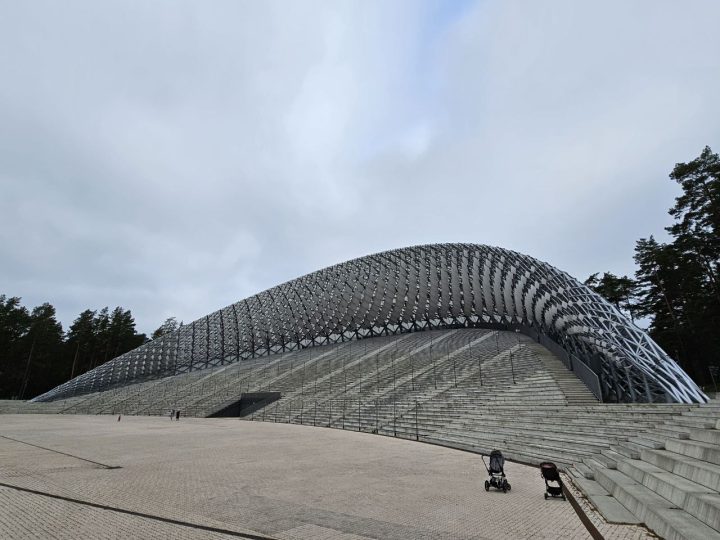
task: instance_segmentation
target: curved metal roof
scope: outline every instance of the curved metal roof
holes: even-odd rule
[[[519,325],[536,329],[595,366],[606,385],[612,385],[617,398],[634,401],[636,394],[680,402],[699,402],[707,399],[685,372],[643,331],[604,299],[566,273],[532,257],[498,247],[469,244],[442,244],[411,247],[365,256],[310,273],[233,304],[129,352],[35,399],[43,400],[96,390],[126,382],[220,365],[252,357],[351,339],[441,327]]]

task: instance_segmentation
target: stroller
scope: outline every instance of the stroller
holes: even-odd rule
[[[546,500],[550,497],[559,497],[565,500],[565,496],[563,493],[563,483],[557,468],[555,464],[550,462],[544,462],[540,464],[541,475],[545,482],[546,490],[544,496]],[[557,486],[552,485],[548,482],[553,482],[557,484]]]
[[[485,463],[483,457],[483,462],[489,475],[489,480],[486,480],[484,484],[486,491],[489,491],[490,487],[493,487],[504,492],[510,491],[511,487],[506,478],[504,471],[504,464],[505,460],[500,450],[493,450],[490,454],[490,463],[489,468]]]

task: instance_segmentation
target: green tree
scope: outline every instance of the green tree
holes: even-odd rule
[[[72,356],[72,362],[70,370],[69,379],[75,378],[74,376],[83,372],[82,366],[86,365],[89,356],[96,347],[97,337],[95,331],[95,319],[98,312],[87,309],[82,312],[74,321],[68,330],[66,337],[66,348],[68,352],[68,356]]]
[[[30,329],[30,314],[27,309],[20,304],[21,300],[19,297],[8,297],[3,294],[0,298],[0,397],[8,398],[16,397],[22,383],[23,375],[23,365],[22,361],[25,356],[25,338]]]
[[[30,318],[30,328],[24,339],[29,346],[22,380],[18,395],[22,399],[28,395],[33,396],[44,392],[60,383],[62,368],[58,361],[62,353],[63,332],[61,324],[56,320],[56,309],[47,302],[33,309]]]
[[[627,314],[633,321],[635,309],[634,302],[637,286],[634,280],[626,276],[617,276],[609,272],[604,272],[602,277],[598,278],[598,273],[593,274],[584,282],[587,286],[602,296],[612,304],[619,310]]]
[[[121,307],[117,307],[111,312],[108,329],[110,336],[110,342],[112,354],[112,358],[129,351],[143,344],[146,340],[145,334],[137,334],[135,326],[135,322],[130,310],[125,310]]]
[[[179,325],[175,317],[169,317],[163,322],[161,326],[154,331],[151,336],[152,339],[156,339],[166,334],[172,333],[174,331],[179,327]]]
[[[85,310],[77,317],[64,335],[53,306],[45,303],[29,311],[21,305],[21,298],[9,297],[3,294],[0,298],[0,398],[29,398],[42,393],[116,356],[133,349],[147,341],[146,336],[136,332],[134,319],[130,311],[119,307],[110,312],[107,307],[99,311]]]
[[[720,300],[720,286],[718,278],[718,268],[720,264],[720,158],[706,146],[700,156],[691,162],[676,164],[670,176],[674,180],[682,187],[683,194],[676,198],[675,205],[669,212],[677,222],[666,229],[673,237],[677,249],[690,256],[696,257],[702,266],[705,274],[704,282],[712,293],[716,300]]]
[[[720,264],[720,159],[707,146],[698,158],[687,163],[677,163],[670,176],[682,189],[682,194],[676,198],[675,204],[669,211],[675,222],[666,229],[672,240],[664,245],[652,238],[639,240],[636,245],[635,260],[638,266],[635,277],[638,287],[637,314],[651,318],[649,333],[661,346],[677,359],[684,369],[701,384],[709,379],[708,366],[720,363],[720,289],[718,281],[718,271]]]
[[[692,356],[692,362],[696,367],[699,382],[709,380],[709,365],[720,365],[720,287],[718,273],[720,266],[720,158],[709,147],[705,147],[699,157],[687,163],[677,163],[670,176],[682,189],[682,194],[676,198],[674,206],[668,211],[675,220],[674,224],[666,228],[673,239],[672,245],[676,258],[682,298],[684,321],[688,325],[684,336],[688,355]]]

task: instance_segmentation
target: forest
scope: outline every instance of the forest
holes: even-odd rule
[[[65,332],[56,317],[56,310],[51,304],[45,303],[30,310],[23,306],[20,298],[0,295],[0,399],[30,399],[64,382],[146,342],[148,337],[136,332],[134,319],[130,311],[117,307],[111,311],[106,307],[98,311],[86,310],[79,315]]]
[[[608,271],[591,275],[584,283],[603,296],[633,320],[645,321],[650,336],[701,386],[716,388],[720,363],[720,286],[718,273],[720,265],[720,158],[706,146],[697,158],[689,162],[676,164],[669,177],[680,185],[681,192],[669,210],[671,224],[665,228],[666,242],[658,241],[653,235],[637,240],[634,254],[635,276],[618,276]]]
[[[652,338],[671,355],[700,386],[717,387],[720,362],[720,202],[720,158],[707,146],[695,160],[675,165],[669,179],[679,184],[681,192],[670,209],[671,222],[661,234],[666,241],[658,241],[653,234],[637,240],[634,255],[635,271],[633,276],[619,276],[609,271],[592,274],[585,283],[648,331]],[[120,308],[82,311],[65,332],[57,319],[55,307],[48,303],[29,309],[23,306],[20,298],[1,294],[0,299],[0,399],[29,399],[177,327],[175,318],[168,319],[149,337],[137,332],[131,311]]]

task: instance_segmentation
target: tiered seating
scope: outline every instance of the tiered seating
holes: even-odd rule
[[[537,354],[537,346],[523,336],[480,330],[463,330],[453,333],[426,333],[407,336],[393,347],[355,364],[354,384],[335,387],[343,391],[330,392],[324,380],[319,384],[317,393],[310,391],[285,392],[283,399],[254,414],[254,418],[275,421],[312,424],[430,440],[450,437],[457,426],[464,436],[469,435],[465,425],[468,415],[477,415],[483,406],[523,403],[527,406],[554,404],[564,407],[569,400]],[[473,444],[467,436],[463,442],[453,439],[453,444]],[[585,402],[596,402],[586,388]],[[264,390],[274,390],[271,384]],[[430,354],[431,340],[434,351]]]
[[[0,400],[0,414],[55,414],[63,412],[64,409],[82,399],[83,398],[70,398],[51,402],[38,403],[22,400]]]
[[[147,381],[126,386],[117,387],[111,390],[78,396],[72,404],[61,411],[62,413],[83,414],[94,414],[113,413],[117,412],[115,405],[125,400],[134,395],[140,395],[144,393],[149,392],[152,387],[160,383],[164,379]]]
[[[280,391],[295,384],[304,385],[306,371],[308,363],[318,362],[329,355],[338,353],[339,348],[320,348],[312,348],[259,359],[252,362],[244,362],[229,366],[224,374],[219,374],[215,381],[216,385],[212,392],[199,393],[183,403],[183,409],[189,416],[208,416],[228,404],[238,400],[244,392],[256,392],[264,383],[270,383]]]
[[[208,416],[239,400],[245,393],[278,392],[282,398],[252,413],[248,420],[317,425],[412,439],[485,453],[499,447],[509,459],[534,464],[549,460],[568,470],[576,483],[609,521],[644,523],[666,538],[720,538],[720,402],[700,406],[649,404],[600,404],[575,375],[547,350],[522,334],[475,329],[460,329],[381,337],[279,354],[50,403],[0,402],[0,412],[42,412],[164,414],[171,408],[182,410],[185,416]]]
[[[688,408],[676,415],[657,417],[655,422],[643,432],[620,441],[593,458],[588,459],[570,469],[578,485],[609,521],[645,523],[655,532],[665,538],[687,538],[720,539],[720,402],[713,400],[708,404]]]

